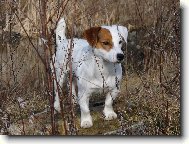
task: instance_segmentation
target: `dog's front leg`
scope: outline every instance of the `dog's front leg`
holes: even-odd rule
[[[107,97],[106,95],[105,106],[103,112],[105,116],[105,120],[109,120],[116,119],[117,118],[117,114],[114,112],[112,104],[113,104],[113,101],[117,96],[119,92],[120,91],[115,90],[115,91],[108,92]]]
[[[79,101],[78,101],[80,106],[81,114],[81,127],[84,128],[88,128],[92,126],[93,125],[92,120],[92,118],[90,114],[89,105],[89,98],[90,94],[86,92],[83,93],[79,92],[78,91],[78,95]]]

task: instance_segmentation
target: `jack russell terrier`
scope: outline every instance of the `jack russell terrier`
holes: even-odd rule
[[[57,89],[59,85],[61,88],[67,77],[70,72],[69,61],[69,56],[71,44],[72,42],[72,53],[71,51],[73,81],[72,84],[72,94],[77,97],[77,100],[80,106],[81,114],[81,128],[88,128],[93,125],[92,118],[90,114],[89,105],[89,99],[91,94],[95,92],[105,92],[106,94],[105,104],[103,112],[106,120],[111,120],[117,118],[117,115],[114,111],[112,105],[114,100],[117,96],[120,91],[120,84],[122,77],[122,68],[120,62],[124,60],[123,48],[127,41],[128,31],[126,27],[114,25],[110,26],[93,27],[89,29],[84,31],[84,39],[79,39],[75,38],[71,39],[67,39],[65,35],[66,24],[64,18],[61,18],[58,23],[55,31],[56,33],[56,39],[57,49],[55,53],[52,58],[54,65],[54,70],[51,62],[51,68],[53,73],[57,80],[55,83],[55,97],[54,108],[58,111],[60,111],[60,102]]]

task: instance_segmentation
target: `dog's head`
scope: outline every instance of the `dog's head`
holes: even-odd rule
[[[123,48],[127,42],[128,31],[126,27],[122,26],[112,25],[114,26],[109,26],[93,27],[85,31],[84,34],[85,39],[86,39],[91,47],[94,48],[94,52],[98,57],[102,57],[104,60],[115,63],[120,62],[124,59]]]

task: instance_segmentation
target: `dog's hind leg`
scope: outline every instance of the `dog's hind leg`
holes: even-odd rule
[[[59,112],[61,111],[60,104],[59,94],[57,88],[57,86],[55,86],[55,94],[54,105],[55,113],[56,111]]]
[[[65,75],[66,74],[62,75],[60,79],[59,78],[59,82],[57,78],[57,83],[54,79],[54,90],[55,94],[54,105],[54,109],[56,110],[55,113],[56,111],[59,112],[61,111],[60,103],[60,99],[59,98],[62,92],[63,83],[65,78],[64,79]],[[58,86],[57,84],[58,82]]]
[[[78,88],[76,80],[73,80],[72,85],[72,98],[75,105],[78,101],[78,96],[77,98],[78,92]]]

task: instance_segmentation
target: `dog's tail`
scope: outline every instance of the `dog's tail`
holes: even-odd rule
[[[61,18],[58,23],[57,26],[56,31],[55,29],[56,37],[56,45],[58,46],[62,41],[66,39],[65,33],[66,27],[65,19],[63,18]]]

